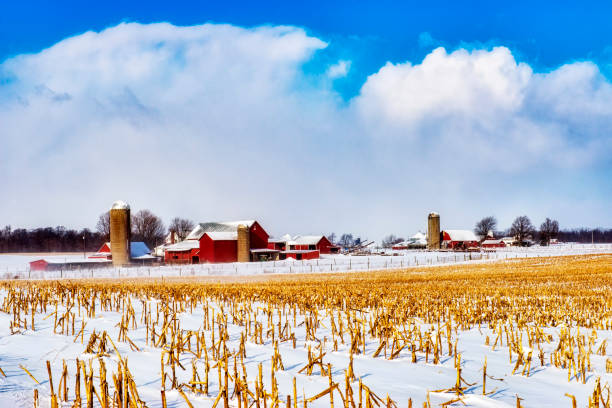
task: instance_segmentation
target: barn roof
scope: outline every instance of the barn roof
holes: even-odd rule
[[[447,233],[450,237],[451,241],[478,241],[478,239],[474,233],[472,231],[468,230],[444,230],[443,232]]]
[[[195,240],[190,240],[188,241],[184,241],[170,245],[166,246],[165,250],[173,252],[181,252],[190,251],[191,249],[195,249],[199,248],[199,241]]]
[[[237,232],[238,225],[246,225],[249,229],[256,221],[254,220],[245,220],[241,221],[219,222],[213,222],[201,223],[196,226],[189,234],[186,239],[191,240],[197,239],[198,241],[205,233],[214,232]]]
[[[293,244],[302,245],[314,245],[318,244],[321,239],[323,239],[323,235],[310,235],[306,236],[296,236],[291,243]]]
[[[488,239],[484,241],[481,243],[484,245],[500,244],[504,242],[500,239]]]
[[[148,247],[144,242],[131,242],[130,245],[130,257],[132,258],[136,258],[141,257],[145,255],[149,255],[151,251]]]
[[[237,240],[237,232],[226,231],[222,231],[220,232],[206,232],[205,234],[210,237],[213,241],[218,240]]]
[[[144,242],[138,242],[132,241],[130,244],[130,257],[135,258],[140,257],[144,255],[149,255],[151,251],[148,247]],[[96,254],[106,254],[110,255],[112,250],[110,242],[105,242]],[[110,250],[106,251],[105,245]]]

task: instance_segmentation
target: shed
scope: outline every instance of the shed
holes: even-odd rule
[[[506,245],[504,241],[500,239],[487,239],[481,243],[481,247],[486,248],[501,248],[506,247]]]
[[[442,247],[447,249],[458,250],[463,250],[471,248],[477,248],[479,241],[475,234],[469,230],[444,230],[441,232],[442,238]]]

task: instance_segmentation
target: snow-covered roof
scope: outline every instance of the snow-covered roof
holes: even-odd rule
[[[426,235],[421,232],[417,232],[416,234],[411,237],[411,239],[415,240],[426,239]]]
[[[170,245],[165,246],[165,250],[175,252],[180,252],[189,251],[193,249],[199,248],[199,241],[195,240],[186,240],[188,241],[184,241]]]
[[[130,206],[125,202],[120,200],[113,202],[111,209],[115,210],[116,209],[130,209]]]
[[[306,236],[297,236],[292,240],[291,244],[300,245],[314,245],[318,244],[321,239],[323,239],[323,235],[310,235]]]
[[[451,241],[478,241],[478,239],[474,233],[472,231],[468,230],[444,230],[443,232],[447,233],[450,237]]]
[[[502,243],[503,241],[500,239],[488,239],[482,242],[483,245],[490,245],[494,244],[497,245]]]
[[[223,232],[206,232],[205,234],[208,236],[213,240],[237,240],[237,232],[221,231]]]
[[[218,222],[199,223],[189,234],[186,239],[191,240],[197,239],[198,241],[205,233],[214,232],[236,232],[239,225],[244,225],[250,228],[257,221],[253,220],[246,220],[242,221]]]

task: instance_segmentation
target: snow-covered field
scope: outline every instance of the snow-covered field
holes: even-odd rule
[[[0,279],[53,279],[91,277],[108,278],[133,277],[165,277],[226,275],[244,275],[359,271],[394,269],[417,266],[506,259],[602,253],[612,253],[612,244],[560,244],[547,247],[535,246],[527,248],[508,247],[485,252],[467,253],[443,252],[430,252],[421,250],[387,251],[386,255],[355,256],[337,255],[322,255],[322,259],[299,261],[292,260],[269,262],[210,264],[171,266],[89,269],[70,271],[56,271],[42,272],[29,270],[29,262],[39,259],[62,261],[83,261],[83,254],[61,254],[12,255],[0,254]]]
[[[154,327],[159,335],[173,325],[180,329],[183,345],[189,332],[203,336],[211,361],[207,396],[183,387],[185,395],[194,407],[212,407],[220,389],[218,371],[210,346],[219,343],[221,328],[227,329],[226,347],[231,354],[240,349],[241,336],[245,335],[243,366],[237,369],[240,376],[244,373],[250,390],[254,392],[260,362],[263,369],[263,382],[266,392],[273,394],[271,372],[275,336],[284,367],[274,373],[283,408],[295,377],[299,406],[329,387],[330,377],[320,375],[320,368],[315,367],[311,376],[302,370],[308,360],[308,347],[316,357],[322,352],[324,365],[331,364],[332,380],[341,392],[334,395],[336,406],[344,406],[341,398],[346,398],[345,375],[350,365],[351,340],[346,331],[350,325],[371,329],[373,321],[384,322],[380,314],[386,309],[352,310],[331,305],[314,312],[287,304],[274,310],[263,300],[250,302],[234,291],[235,302],[221,301],[213,292],[192,303],[187,299],[165,292],[162,286],[155,289],[165,300],[134,289],[126,298],[118,292],[123,288],[121,284],[106,292],[113,295],[102,304],[103,292],[96,294],[95,317],[80,306],[88,299],[77,296],[79,303],[66,307],[73,290],[57,287],[64,296],[55,309],[53,300],[49,298],[46,311],[22,314],[18,328],[8,329],[15,321],[15,310],[7,300],[25,299],[9,295],[9,285],[0,290],[0,369],[0,407],[32,407],[33,389],[38,389],[42,408],[50,405],[49,383],[45,362],[50,360],[54,384],[58,390],[63,361],[67,361],[69,401],[62,406],[73,406],[76,358],[91,364],[95,373],[99,372],[99,361],[104,361],[112,389],[111,373],[116,372],[118,360],[126,358],[140,397],[148,407],[161,407],[161,354],[172,346],[152,345],[150,328]],[[610,255],[567,259],[575,270],[593,271],[600,274],[584,287],[592,302],[598,301],[603,305],[587,321],[598,322],[595,328],[569,326],[561,320],[557,325],[543,326],[518,316],[529,316],[531,302],[518,297],[508,303],[504,301],[505,282],[491,283],[491,296],[500,306],[517,314],[494,327],[486,323],[462,325],[455,321],[427,323],[420,317],[410,317],[408,323],[393,328],[403,336],[413,336],[392,359],[391,354],[401,346],[387,344],[383,350],[381,340],[370,333],[364,334],[365,343],[353,357],[353,372],[370,390],[386,401],[387,394],[398,407],[406,407],[410,398],[416,408],[428,401],[434,406],[462,397],[454,406],[491,407],[515,407],[517,395],[525,407],[572,407],[566,393],[577,397],[578,406],[585,406],[598,381],[602,389],[602,400],[606,400],[606,384],[612,383],[612,373],[606,373],[606,360],[611,357],[612,327],[611,303],[604,298],[612,293]],[[507,284],[525,288],[525,295],[541,303],[533,312],[537,314],[554,305],[561,307],[590,308],[579,297],[565,301],[564,285],[558,287],[558,298],[545,294],[535,298],[531,285],[545,289],[557,283],[514,281],[513,272],[524,273],[527,281],[533,270],[551,267],[554,274],[564,270],[564,263],[556,258],[549,261],[532,260],[463,265],[459,269],[439,268],[447,280],[476,269],[485,274],[491,267],[509,279]],[[176,368],[177,384],[186,384],[193,378],[192,363],[203,382],[205,361],[189,339],[189,349],[180,353]],[[117,348],[108,344],[100,359],[84,350],[93,332],[106,332]],[[414,290],[427,290],[427,276],[439,272],[426,268],[404,275],[409,284],[425,285]],[[563,358],[556,351],[570,348],[578,369],[555,367],[552,358]],[[168,407],[187,407],[188,403],[177,389],[171,389],[169,378],[166,383]],[[462,396],[450,391],[457,379],[456,356],[453,349],[455,341],[460,360]],[[283,296],[282,284],[301,283],[301,276],[275,276],[269,281],[279,280],[278,296]],[[586,378],[581,377],[580,357],[587,348],[589,360]],[[128,340],[119,334],[121,323],[131,313],[135,321],[126,324]],[[307,403],[312,407],[330,406],[329,395]],[[357,379],[350,383],[355,403],[358,407],[358,383]],[[308,338],[307,329],[315,317],[316,336]],[[158,313],[166,307],[177,310],[167,319]],[[487,360],[486,395],[483,395],[483,366]],[[466,311],[469,316],[487,315],[487,309]],[[64,335],[58,317],[69,316]],[[259,323],[263,334],[261,345],[254,334]],[[234,370],[234,360],[231,356],[228,363],[231,383]],[[581,290],[576,281],[568,280],[573,285],[570,294]],[[434,347],[440,350],[440,361],[434,362]],[[296,340],[294,345],[285,332],[287,326]],[[27,286],[11,286],[25,295]],[[229,406],[239,406],[236,397],[229,399]],[[344,326],[345,333],[340,341],[338,325]],[[99,378],[94,375],[94,383],[99,395]],[[437,299],[424,299],[425,304],[434,305]],[[458,305],[466,300],[459,292]],[[451,302],[442,316],[451,313]],[[229,295],[233,287],[229,283],[225,289]],[[84,323],[83,336],[77,335]],[[312,291],[324,293],[324,287]],[[523,361],[516,363],[519,352]],[[167,361],[165,373],[171,372]],[[499,310],[494,305],[488,312]],[[94,397],[94,406],[101,406]],[[83,399],[85,386],[81,384]]]

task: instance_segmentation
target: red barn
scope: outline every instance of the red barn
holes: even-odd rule
[[[319,259],[319,250],[288,250],[280,252],[280,259],[282,260],[290,258],[297,260],[302,260]]]
[[[501,248],[506,247],[506,245],[504,241],[500,239],[496,240],[496,239],[489,238],[487,239],[481,243],[481,247],[484,248]]]
[[[251,254],[251,260],[266,260],[274,257],[279,252],[268,248],[268,235],[257,221],[250,220],[248,221],[218,222],[201,223],[194,228],[187,237],[185,241],[166,247],[165,258],[166,263],[214,263],[237,262],[238,245],[237,240],[238,225],[245,225],[249,231],[249,247]]]
[[[325,236],[321,235],[313,235],[311,236],[299,236],[295,237],[292,241],[287,242],[288,250],[318,250],[320,254],[327,254],[338,253],[340,249],[339,247],[332,244]]]
[[[442,234],[442,248],[450,249],[455,250],[464,250],[472,248],[477,248],[479,244],[479,240],[473,232],[468,230],[443,230],[441,234]]]

